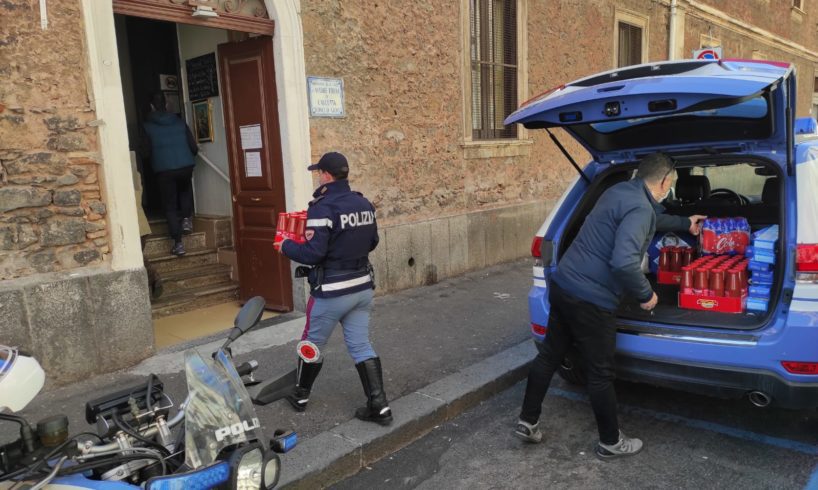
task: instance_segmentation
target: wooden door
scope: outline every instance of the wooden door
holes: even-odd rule
[[[265,298],[268,308],[283,311],[290,311],[293,307],[290,261],[275,251],[273,245],[278,213],[285,210],[284,184],[274,67],[272,37],[262,36],[244,41],[219,45],[218,50],[220,76],[231,179],[235,244],[239,270],[240,294],[242,301],[258,295]]]

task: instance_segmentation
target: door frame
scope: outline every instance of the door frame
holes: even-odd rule
[[[98,123],[103,192],[108,210],[107,215],[111,254],[111,269],[116,270],[143,269],[132,177],[130,171],[127,131],[112,2],[93,0],[81,0],[86,39],[91,97]],[[281,140],[286,208],[291,211],[305,208],[312,195],[312,178],[306,167],[310,162],[309,112],[304,87],[306,77],[303,38],[299,0],[264,0],[270,19],[275,23],[273,38],[273,51],[276,81],[278,90],[278,111]],[[306,292],[294,282],[295,309],[304,309],[306,302]]]

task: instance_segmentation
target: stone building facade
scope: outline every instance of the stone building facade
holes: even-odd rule
[[[352,184],[375,202],[382,231],[382,244],[373,256],[380,293],[427,284],[461,273],[526,255],[537,228],[576,173],[546,135],[521,129],[516,138],[477,141],[471,132],[470,13],[479,0],[410,0],[363,2],[350,0],[260,0],[276,27],[273,37],[287,209],[304,209],[314,183],[304,167],[327,150],[341,151],[350,158]],[[111,2],[94,0],[47,0],[45,16],[36,0],[3,0],[0,7],[0,342],[31,347],[57,384],[130,365],[153,352],[150,307],[138,236]],[[694,49],[720,45],[724,57],[787,60],[798,69],[798,117],[812,112],[818,54],[818,10],[795,6],[793,0],[516,0],[517,103],[573,79],[617,66],[620,23],[639,33],[641,63],[691,57]],[[311,75],[344,80],[344,118],[309,117],[305,79]],[[588,156],[559,131],[555,132],[579,163]],[[296,305],[303,304],[303,290],[296,286]],[[184,0],[148,0],[181,6]]]

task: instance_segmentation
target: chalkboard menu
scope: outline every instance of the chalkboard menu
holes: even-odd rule
[[[189,96],[189,100],[193,101],[219,96],[218,82],[215,53],[209,53],[209,54],[186,60],[187,81]]]

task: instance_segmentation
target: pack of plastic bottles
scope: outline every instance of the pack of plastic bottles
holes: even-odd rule
[[[733,218],[707,218],[702,225],[702,230],[700,236],[700,249],[702,255],[743,255],[750,242],[751,230],[750,226],[746,218],[740,217]]]

